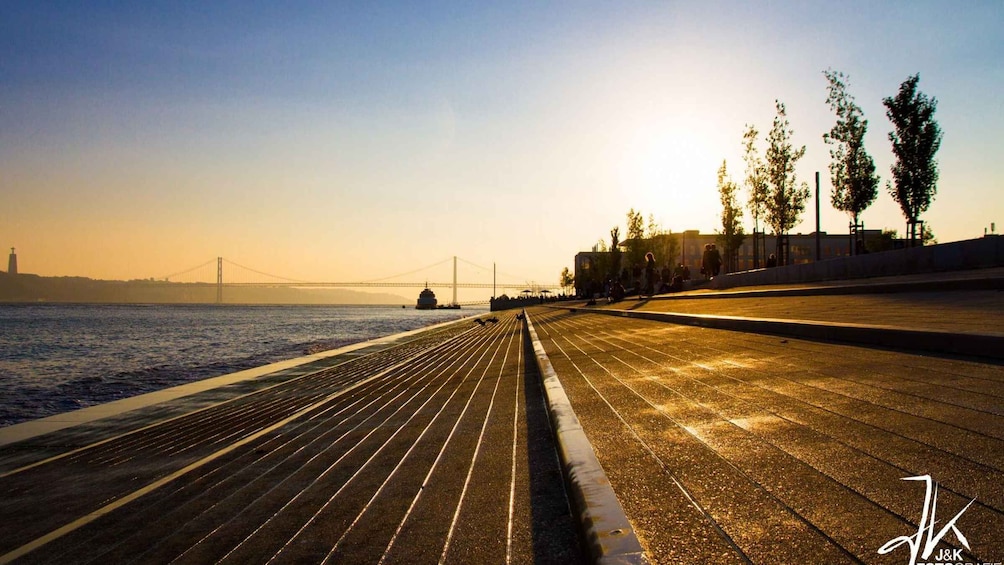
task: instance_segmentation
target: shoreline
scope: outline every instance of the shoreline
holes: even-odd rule
[[[0,427],[0,446],[31,438],[48,433],[118,415],[237,383],[257,379],[283,371],[290,371],[314,363],[320,362],[368,348],[383,349],[423,332],[432,331],[468,320],[471,316],[465,315],[456,319],[427,325],[411,330],[389,334],[340,346],[336,348],[290,358],[247,369],[231,372],[110,401]]]

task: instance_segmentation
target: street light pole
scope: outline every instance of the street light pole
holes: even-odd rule
[[[815,173],[815,183],[816,225],[815,242],[816,248],[815,261],[821,261],[821,238],[820,215],[820,174],[817,170]]]

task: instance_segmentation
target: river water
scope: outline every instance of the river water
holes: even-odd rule
[[[418,311],[412,308],[361,306],[282,306],[17,304],[0,306],[0,427],[313,353],[483,312],[479,310],[448,310]]]

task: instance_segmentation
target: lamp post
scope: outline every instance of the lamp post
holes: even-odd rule
[[[815,245],[816,249],[815,258],[816,262],[821,260],[821,233],[820,210],[820,174],[817,170],[815,173],[815,192],[816,222]]]

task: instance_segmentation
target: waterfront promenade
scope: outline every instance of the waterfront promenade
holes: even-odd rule
[[[653,560],[664,563],[908,563],[907,545],[880,556],[878,550],[893,538],[918,534],[925,498],[925,484],[903,478],[928,475],[940,485],[937,495],[937,530],[974,499],[956,524],[971,548],[969,552],[951,532],[939,547],[957,549],[970,563],[1004,561],[1004,371],[1002,367],[1004,294],[998,290],[845,295],[787,296],[779,288],[773,296],[704,293],[620,302],[606,306],[540,310],[531,314],[539,337],[624,508]],[[893,335],[928,329],[968,341],[986,338],[988,359],[896,350],[868,345],[873,324]],[[751,321],[718,316],[771,317],[780,325],[800,319],[816,324],[842,324],[865,340],[860,344],[798,339],[798,327],[782,336],[702,327],[716,321],[722,328]],[[693,317],[676,324],[637,317],[676,311]]]
[[[0,447],[0,560],[30,563],[266,563],[476,563],[576,562],[581,560],[535,369],[526,363],[524,332],[514,313],[494,324],[479,325],[467,320],[321,360],[9,444]]]
[[[572,563],[604,558],[609,562],[710,563],[909,563],[907,544],[880,555],[879,548],[900,536],[916,536],[925,506],[925,484],[903,478],[928,475],[938,483],[937,528],[964,509],[952,529],[939,544],[970,561],[1004,562],[1004,371],[1000,359],[1002,293],[997,290],[922,291],[905,293],[832,295],[696,293],[592,307],[580,303],[530,308],[526,326],[511,311],[484,325],[462,321],[71,427],[7,443],[0,428],[0,562],[127,562]],[[644,553],[596,542],[598,527],[623,516],[628,522],[614,534],[636,539]],[[567,425],[578,424],[604,473],[568,456],[575,433]],[[979,345],[966,354],[925,351],[923,336],[908,332],[927,329],[930,337]],[[842,342],[803,334],[795,321],[843,328]],[[542,391],[541,378],[556,377],[576,416],[556,410],[554,390]],[[586,497],[596,482],[611,487],[616,501]],[[764,331],[750,331],[747,318],[773,318]],[[874,346],[881,335],[897,336],[901,346]]]

